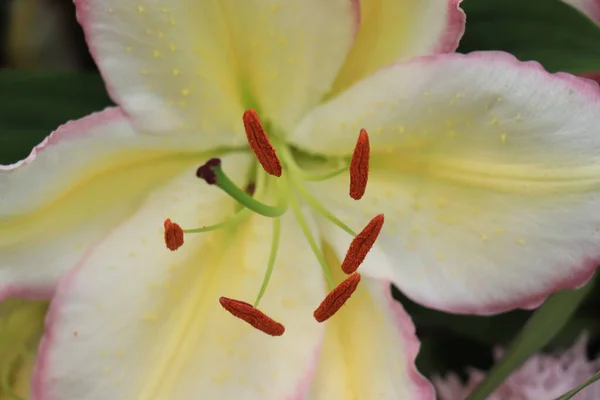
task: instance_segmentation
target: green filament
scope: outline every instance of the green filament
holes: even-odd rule
[[[317,259],[320,265],[324,275],[331,289],[333,289],[335,286],[332,275],[329,270],[329,267],[312,233],[308,224],[303,215],[297,200],[295,196],[291,196],[291,207],[310,247],[313,253]]]
[[[353,237],[357,236],[357,233],[355,232],[338,218],[329,211],[316,199],[311,195],[305,187],[299,182],[295,182],[296,187],[307,203],[320,213],[326,218]]]
[[[281,234],[281,222],[279,218],[273,218],[273,235],[271,249],[269,257],[267,269],[265,273],[261,287],[257,297],[254,303],[254,307],[257,307],[265,292],[268,284],[272,275],[277,255]]]
[[[302,172],[302,176],[303,180],[312,181],[322,181],[327,180],[340,175],[348,171],[349,167],[348,165],[347,165],[343,167],[326,173],[320,174],[311,174],[304,172]]]
[[[287,202],[284,196],[280,195],[277,204],[274,206],[267,205],[255,199],[237,186],[225,173],[220,166],[212,166],[211,169],[214,173],[216,177],[216,185],[240,203],[249,209],[263,216],[274,218],[282,215],[288,210]]]
[[[354,231],[329,211],[315,198],[311,195],[303,184],[301,180],[296,177],[299,176],[305,179],[313,181],[325,180],[338,175],[348,170],[348,166],[331,172],[321,176],[322,177],[314,176],[312,180],[309,175],[304,172],[296,163],[289,149],[285,146],[280,147],[287,165],[292,171],[291,175],[295,186],[308,204],[341,229],[354,237],[358,235]]]
[[[243,208],[230,218],[226,220],[212,225],[206,226],[200,228],[188,229],[183,229],[183,233],[199,233],[208,232],[220,229],[236,223],[240,222],[250,215],[250,210],[247,208]]]

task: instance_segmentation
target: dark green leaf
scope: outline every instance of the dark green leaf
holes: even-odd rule
[[[581,385],[575,388],[556,399],[554,400],[569,400],[573,398],[577,393],[584,389],[588,386],[594,383],[600,379],[600,372],[599,372],[593,376]]]
[[[564,71],[574,73],[579,73],[600,71],[600,28],[581,13],[558,0],[466,0],[461,4],[467,15],[467,28],[459,49],[460,53],[481,50],[501,50],[509,52],[522,60],[537,60],[549,71]]]
[[[548,344],[570,319],[581,303],[586,297],[593,286],[593,281],[582,288],[577,290],[568,290],[557,293],[549,297],[540,308],[536,310],[521,331],[509,346],[503,358],[499,361],[475,390],[470,395],[466,400],[485,400],[503,380],[532,355],[539,351]]]
[[[60,125],[70,120],[76,119],[103,108],[111,104],[101,79],[99,75],[68,72],[40,72],[0,70],[0,164],[8,164],[26,157],[34,146],[43,140],[46,136]]]

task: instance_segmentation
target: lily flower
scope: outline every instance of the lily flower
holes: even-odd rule
[[[598,86],[565,74],[548,75],[537,63],[522,63],[504,53],[430,54],[454,50],[463,31],[464,17],[456,2],[336,1],[139,2],[77,0],[76,6],[90,49],[118,106],[60,127],[19,164],[5,167],[0,179],[0,293],[4,296],[54,296],[32,381],[35,399],[192,399],[196,398],[293,399],[433,399],[433,389],[414,367],[418,344],[410,318],[390,296],[390,282],[417,301],[443,310],[486,314],[518,307],[535,307],[554,290],[581,285],[593,274],[599,255],[600,138],[596,135],[600,111]]]

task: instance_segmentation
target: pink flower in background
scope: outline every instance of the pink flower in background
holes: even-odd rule
[[[584,335],[570,348],[560,354],[552,355],[541,354],[533,356],[525,362],[523,366],[511,374],[496,390],[487,400],[552,400],[575,388],[600,371],[600,358],[589,360],[586,353],[587,337]],[[464,384],[457,375],[452,373],[444,378],[437,377],[432,379],[440,400],[464,400],[468,395],[485,377],[485,372],[473,368],[469,373],[468,381]],[[600,400],[600,385],[592,384],[573,397],[574,400]],[[495,350],[495,359],[499,360],[502,356],[502,350]]]

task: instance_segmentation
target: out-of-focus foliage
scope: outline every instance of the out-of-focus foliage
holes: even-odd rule
[[[568,322],[574,314],[579,306],[591,291],[593,285],[593,281],[582,288],[575,290],[566,290],[555,294],[549,297],[540,308],[536,310],[519,333],[512,341],[503,357],[493,368],[475,390],[471,394],[467,400],[485,400],[494,390],[501,383],[517,368],[531,356],[538,352],[552,340]]]
[[[0,164],[6,164],[14,162],[26,157],[34,146],[43,140],[46,136],[60,125],[70,120],[79,118],[94,111],[99,110],[111,104],[101,79],[97,74],[66,72],[38,72],[11,70],[0,70]]]
[[[559,0],[466,0],[461,4],[467,15],[467,28],[459,49],[460,53],[481,50],[501,50],[509,52],[522,60],[537,60],[550,72],[561,71],[579,73],[600,71],[600,28],[580,12]]]
[[[1,0],[0,5],[0,51],[1,57],[0,64],[13,68],[39,69],[44,68],[64,70],[79,69],[86,65],[89,59],[86,54],[83,40],[80,29],[76,22],[73,2],[68,0]]]

